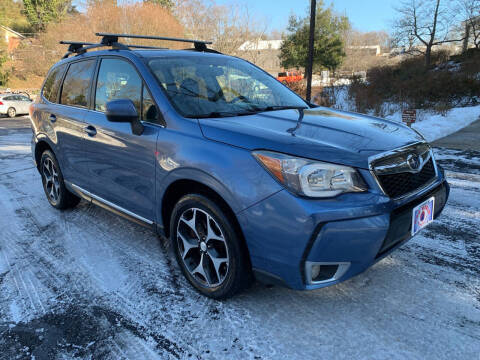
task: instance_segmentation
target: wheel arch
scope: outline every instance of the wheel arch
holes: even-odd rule
[[[215,202],[231,221],[235,231],[238,234],[245,252],[248,258],[248,263],[251,269],[251,259],[249,249],[239,222],[237,217],[233,209],[229,204],[216,190],[200,181],[183,178],[181,179],[177,179],[169,184],[164,193],[161,203],[161,217],[163,224],[163,232],[166,238],[169,239],[171,232],[170,225],[172,212],[175,205],[184,195],[191,194],[198,194],[206,197]]]
[[[241,231],[234,209],[225,198],[221,194],[222,192],[210,182],[207,184],[203,181],[197,179],[187,178],[177,178],[168,184],[163,194],[161,204],[161,210],[160,214],[166,238],[170,235],[170,221],[173,208],[180,198],[188,194],[198,194],[203,195],[218,204],[223,211],[237,224]]]
[[[34,153],[36,165],[37,165],[37,169],[40,169],[40,162],[42,154],[47,150],[50,150],[55,156],[52,145],[45,139],[47,138],[39,138],[35,146],[35,153]]]

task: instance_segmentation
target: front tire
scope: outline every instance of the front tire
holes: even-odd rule
[[[8,117],[13,118],[16,116],[16,109],[12,107],[10,107],[7,111],[7,113]]]
[[[53,153],[49,150],[47,150],[41,155],[40,168],[40,172],[42,179],[43,186],[47,199],[52,206],[58,209],[65,209],[74,207],[79,203],[81,199],[67,190],[65,186],[64,179],[57,160]]]
[[[197,194],[190,194],[181,198],[174,208],[171,219],[171,240],[178,263],[184,275],[197,291],[206,296],[217,299],[229,298],[250,285],[252,276],[246,248],[235,228],[232,221],[223,210],[207,197]]]

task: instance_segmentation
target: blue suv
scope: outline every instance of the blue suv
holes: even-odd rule
[[[41,176],[47,199],[54,208],[63,209],[75,206],[82,198],[149,227],[169,239],[183,274],[200,293],[217,299],[229,297],[248,286],[254,279],[298,289],[315,289],[338,283],[362,272],[408,240],[440,214],[448,198],[449,188],[442,170],[436,163],[430,146],[420,134],[401,124],[369,116],[321,107],[308,103],[264,71],[244,60],[221,54],[207,48],[205,42],[194,41],[194,49],[173,50],[121,44],[119,37],[157,38],[118,34],[96,34],[102,36],[100,44],[67,42],[70,51],[48,73],[40,95],[30,109],[33,133],[32,153]],[[86,51],[103,46],[106,50]]]

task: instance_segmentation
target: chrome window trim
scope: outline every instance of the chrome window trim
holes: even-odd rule
[[[137,219],[150,225],[153,225],[153,221],[147,219],[130,211],[119,206],[96,195],[72,183],[70,183],[71,187],[77,191],[81,193],[106,205],[125,214]]]
[[[438,168],[434,156],[433,151],[429,143],[425,141],[419,141],[413,143],[371,156],[368,159],[368,163],[369,171],[382,193],[386,196],[390,198],[382,186],[375,172],[373,165],[373,163],[377,160],[404,152],[409,149],[415,147],[419,145],[425,145],[429,148],[429,152],[428,157],[423,164],[425,164],[431,158],[433,162],[434,167],[435,175],[432,180],[428,182],[423,186],[413,190],[398,197],[392,198],[390,199],[395,200],[401,200],[408,197],[421,192],[430,187],[438,180]]]

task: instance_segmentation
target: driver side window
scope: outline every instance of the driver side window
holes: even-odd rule
[[[131,64],[125,61],[118,59],[102,59],[98,75],[95,100],[95,110],[105,112],[106,110],[106,103],[112,100],[123,99],[130,99],[136,107],[139,114],[141,114],[141,103],[142,81],[138,74]]]
[[[106,110],[106,103],[112,100],[121,99],[130,99],[136,107],[141,120],[152,122],[157,122],[158,118],[158,112],[155,104],[147,88],[145,87],[141,78],[133,66],[128,62],[120,59],[106,58],[101,61],[97,82],[95,100],[95,110],[105,112]]]

